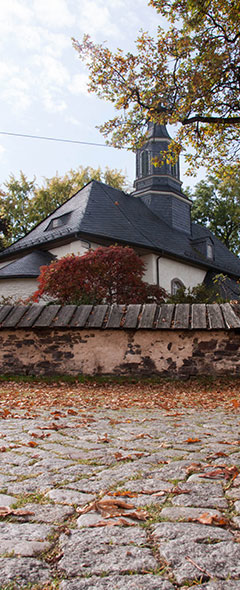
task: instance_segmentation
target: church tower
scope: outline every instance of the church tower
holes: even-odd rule
[[[154,213],[165,221],[172,227],[191,235],[191,201],[182,193],[181,186],[179,164],[179,158],[175,164],[169,164],[165,161],[160,167],[153,166],[152,159],[156,157],[161,158],[161,153],[167,150],[171,140],[169,135],[165,126],[150,122],[148,124],[148,137],[147,141],[142,148],[138,149],[136,155],[136,179],[134,183],[135,191],[132,195],[137,198],[140,198]]]

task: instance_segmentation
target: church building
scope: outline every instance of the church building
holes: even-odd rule
[[[53,260],[71,254],[84,254],[87,250],[118,243],[132,247],[141,257],[145,264],[145,281],[151,284],[157,284],[173,295],[181,285],[191,288],[203,282],[210,286],[215,275],[222,274],[227,276],[225,283],[229,298],[235,300],[240,298],[240,292],[238,282],[240,278],[240,259],[228,250],[226,246],[214,236],[210,230],[191,221],[191,201],[182,193],[179,168],[179,162],[172,164],[165,163],[159,167],[153,166],[152,159],[167,149],[171,139],[165,126],[149,122],[147,143],[136,152],[136,176],[133,193],[128,194],[97,181],[93,180],[52,213],[27,234],[0,253],[0,298],[11,297],[15,300],[28,297],[36,290],[40,267],[49,263]]]

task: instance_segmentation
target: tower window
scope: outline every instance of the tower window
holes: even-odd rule
[[[149,173],[149,152],[146,150],[144,150],[141,154],[141,175],[143,176],[147,176]]]

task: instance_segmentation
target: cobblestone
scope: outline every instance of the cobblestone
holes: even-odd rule
[[[230,414],[217,410],[209,412],[184,409],[179,417],[161,411],[131,409],[127,411],[95,410],[90,414],[79,412],[71,414],[62,409],[62,415],[54,417],[54,407],[50,411],[42,410],[40,416],[27,419],[17,410],[18,417],[1,420],[0,483],[0,590],[12,585],[11,589],[33,588],[37,584],[52,583],[55,590],[181,590],[197,588],[201,590],[240,590],[240,474],[239,414],[237,410]]]

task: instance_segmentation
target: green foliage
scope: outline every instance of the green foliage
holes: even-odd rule
[[[99,247],[94,251],[90,251],[80,257],[73,255],[67,256],[53,262],[49,266],[42,266],[39,280],[39,287],[32,298],[37,301],[41,297],[46,295],[62,304],[84,304],[119,303],[123,304],[132,303],[143,303],[153,300],[161,303],[166,295],[164,290],[154,285],[149,285],[143,282],[144,264],[140,257],[130,247],[111,246],[107,248]]]
[[[89,69],[89,91],[113,103],[118,112],[115,117],[100,127],[103,134],[110,137],[111,143],[116,146],[126,145],[133,149],[146,139],[146,121],[150,120],[162,124],[180,124],[176,138],[169,147],[169,154],[178,155],[181,149],[188,150],[190,145],[194,152],[190,149],[186,154],[190,172],[194,173],[196,166],[202,164],[210,169],[238,159],[240,114],[239,85],[240,37],[239,28],[240,0],[149,0],[149,4],[169,21],[168,30],[159,27],[155,38],[146,32],[141,32],[136,41],[136,52],[124,54],[119,48],[114,54],[104,45],[94,44],[86,34],[81,44],[74,39],[73,44],[81,59],[86,62]]]
[[[0,191],[0,217],[1,221],[0,230],[0,239],[4,248],[23,236],[48,215],[67,200],[76,192],[93,179],[106,183],[118,189],[122,190],[127,189],[127,181],[122,171],[106,167],[105,171],[102,171],[100,167],[96,169],[81,166],[76,170],[71,170],[61,177],[57,173],[52,179],[45,178],[42,186],[37,186],[35,177],[31,182],[21,171],[19,179],[11,175],[4,185],[4,190]]]
[[[224,294],[224,282],[225,278],[224,275],[217,275],[213,281],[214,285],[211,289],[203,283],[201,283],[192,288],[187,288],[183,286],[178,289],[177,293],[169,297],[167,303],[191,303],[222,303],[228,301],[228,298],[226,292]]]
[[[234,174],[224,176],[220,178],[215,175],[211,175],[205,180],[200,181],[196,186],[193,191],[188,190],[188,196],[193,199],[192,216],[192,220],[204,226],[206,226],[236,255],[240,254],[240,226],[239,222],[240,216],[240,166],[234,168]]]

